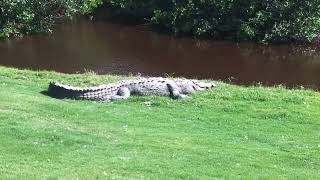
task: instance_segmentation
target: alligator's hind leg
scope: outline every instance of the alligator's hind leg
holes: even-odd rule
[[[111,103],[111,100],[109,99],[101,99],[96,101],[99,103]]]
[[[171,98],[176,99],[185,99],[190,97],[184,94],[181,94],[181,91],[179,87],[174,83],[168,83],[167,86],[169,90]]]
[[[179,94],[176,99],[186,99],[190,98],[190,96],[183,94]]]
[[[128,88],[124,87],[125,88],[120,88],[117,93],[117,95],[113,95],[111,98],[112,101],[121,100],[122,100],[126,99],[130,97],[130,90]]]

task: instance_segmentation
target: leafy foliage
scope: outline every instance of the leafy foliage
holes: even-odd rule
[[[120,17],[137,22],[146,22],[150,23],[159,29],[171,32],[177,35],[189,35],[207,37],[218,39],[253,40],[262,41],[310,41],[316,37],[319,32],[320,26],[320,1],[316,0],[266,0],[262,1],[258,0],[153,0],[105,0],[104,4],[107,13],[113,17]],[[93,11],[104,0],[2,0],[0,3],[0,37],[14,35],[42,32],[50,32],[50,28],[57,19],[66,18],[70,18],[77,14],[84,14]]]
[[[33,33],[48,32],[52,31],[50,29],[56,20],[64,18],[69,18],[76,14],[82,14],[90,11],[103,1],[100,0],[0,0],[0,37],[8,37],[12,35],[18,36],[24,34]]]
[[[108,13],[126,16],[129,18],[148,19],[159,28],[172,32],[178,35],[185,35],[204,36],[216,38],[243,40],[274,41],[310,41],[315,38],[320,28],[320,1],[316,0],[308,0],[304,1],[296,0],[266,0],[262,1],[258,0],[162,0],[111,0],[107,1]]]

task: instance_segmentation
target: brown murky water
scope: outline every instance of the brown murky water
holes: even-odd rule
[[[91,70],[101,74],[135,74],[139,73],[143,75],[156,76],[162,75],[181,76],[192,78],[207,78],[247,85],[260,82],[267,85],[282,84],[289,86],[302,86],[316,89],[320,89],[320,49],[314,46],[290,45],[266,45],[254,43],[238,43],[223,41],[213,41],[197,40],[189,38],[175,38],[167,35],[151,32],[140,26],[127,26],[103,22],[92,22],[85,20],[78,20],[78,22],[61,26],[51,36],[30,36],[20,39],[0,40],[0,65],[23,68],[54,70],[66,73],[82,72],[86,70]]]

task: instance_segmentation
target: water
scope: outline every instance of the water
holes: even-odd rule
[[[225,41],[218,41],[198,40],[190,38],[175,38],[170,36],[149,31],[143,26],[128,26],[103,22],[91,22],[87,20],[80,20],[76,22],[59,26],[51,36],[27,36],[20,39],[0,40],[0,65],[13,67],[46,70],[52,70],[67,73],[75,73],[90,70],[100,74],[139,74],[151,76],[182,76],[190,78],[223,80],[237,84],[250,85],[256,83],[261,83],[267,85],[274,85],[281,84],[291,87],[303,86],[316,89],[320,89],[320,51],[316,46],[292,45],[266,45],[259,43],[237,43]]]

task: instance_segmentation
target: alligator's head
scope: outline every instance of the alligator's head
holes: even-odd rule
[[[216,85],[215,83],[203,82],[198,80],[180,79],[176,79],[175,81],[177,85],[178,85],[184,95],[185,94],[190,93],[196,91],[202,91],[207,90],[211,88],[216,87]]]

